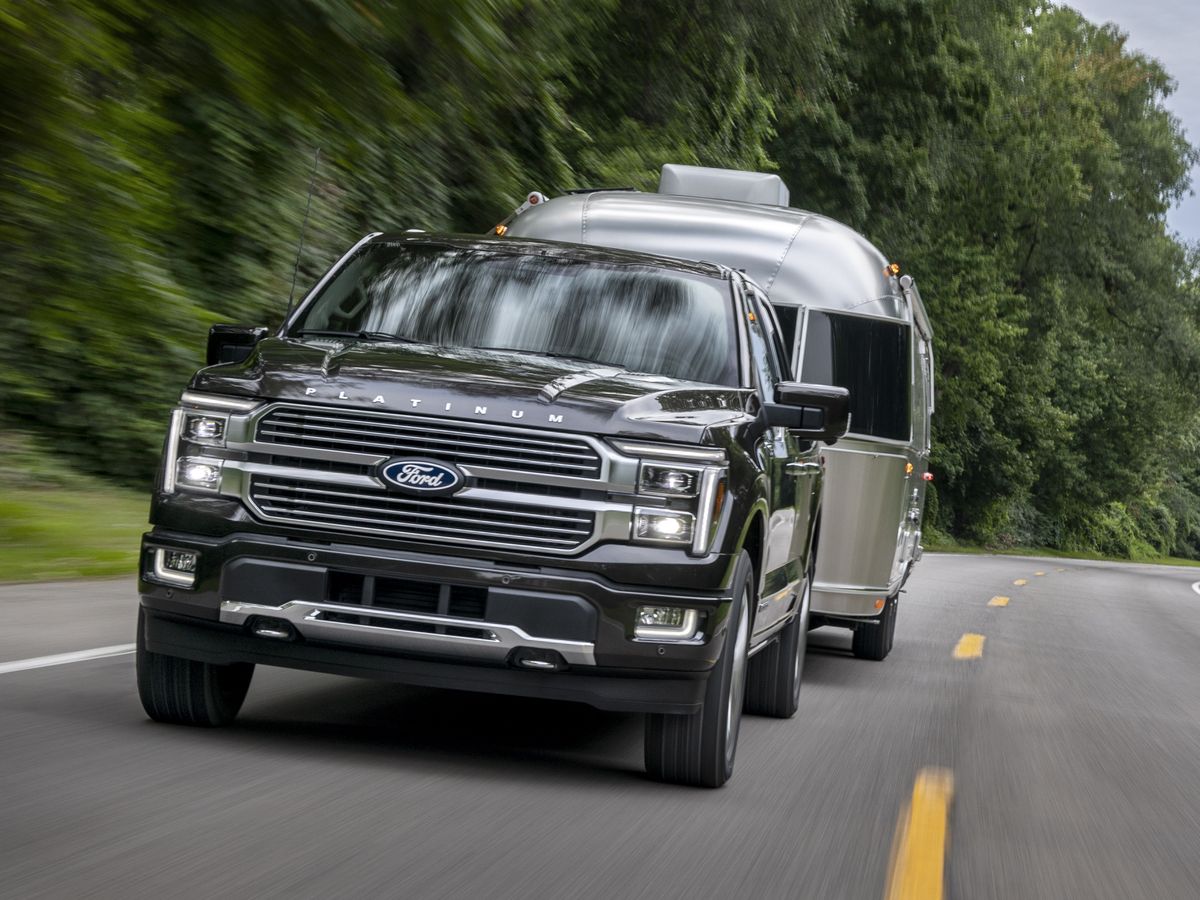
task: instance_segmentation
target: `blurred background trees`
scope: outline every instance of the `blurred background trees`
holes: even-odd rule
[[[665,161],[780,171],[796,203],[857,227],[919,279],[938,334],[939,379],[934,464],[939,477],[926,524],[963,540],[1134,555],[1200,555],[1200,276],[1200,254],[1166,231],[1165,215],[1198,158],[1161,102],[1173,84],[1158,64],[1127,49],[1120,34],[1048,4],[995,0],[691,0],[687,2],[524,0],[266,0],[256,4],[0,0],[0,351],[0,427],[32,436],[77,468],[133,484],[146,484],[153,470],[168,408],[201,358],[206,328],[212,322],[276,323],[286,303],[313,153],[323,151],[300,281],[303,289],[350,243],[367,230],[417,228],[482,231],[509,213],[526,191],[607,185],[652,188]]]

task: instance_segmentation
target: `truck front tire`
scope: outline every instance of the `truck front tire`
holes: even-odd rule
[[[852,652],[856,658],[878,661],[885,659],[892,649],[897,615],[898,597],[894,595],[888,598],[877,623],[863,623],[856,626],[852,638]]]
[[[215,727],[231,722],[239,711],[247,693],[254,669],[254,664],[216,665],[150,652],[145,647],[144,614],[139,610],[136,650],[136,667],[138,690],[144,710],[151,719],[159,722],[206,727]]]
[[[810,559],[809,570],[806,576],[799,610],[793,619],[772,643],[758,652],[749,662],[745,712],[778,718],[790,718],[797,712],[806,650],[813,577],[815,570],[815,561]]]
[[[709,677],[701,710],[691,714],[647,714],[645,730],[645,763],[648,774],[659,781],[714,788],[722,786],[732,774],[745,694],[751,610],[756,602],[754,572],[749,556],[743,551],[735,569],[733,599],[729,613],[724,649]]]

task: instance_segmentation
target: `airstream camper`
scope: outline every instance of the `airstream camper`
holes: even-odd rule
[[[534,192],[497,233],[622,248],[671,257],[714,262],[744,271],[774,307],[792,356],[793,373],[798,381],[839,385],[851,391],[850,434],[823,452],[825,484],[810,624],[851,627],[853,653],[860,658],[882,660],[892,648],[899,593],[921,552],[920,531],[928,469],[931,416],[934,408],[932,330],[913,279],[900,271],[859,233],[824,216],[789,207],[789,191],[778,175],[672,165],[664,166],[657,194],[626,190],[579,191],[552,200]]]

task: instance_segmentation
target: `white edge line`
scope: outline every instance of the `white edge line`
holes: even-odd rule
[[[1191,585],[1191,588],[1195,593],[1200,594],[1200,580]]]
[[[55,666],[90,660],[129,654],[135,651],[135,644],[123,644],[97,648],[93,649],[0,663],[0,675],[32,669]]]

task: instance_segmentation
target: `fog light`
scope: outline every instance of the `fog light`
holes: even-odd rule
[[[661,640],[688,640],[696,633],[699,617],[697,610],[673,607],[644,606],[638,608],[635,627],[635,636],[640,639]]]
[[[639,508],[635,510],[634,538],[641,541],[680,544],[689,544],[692,540],[694,528],[694,516],[689,513],[680,513]]]
[[[644,463],[640,466],[639,491],[644,494],[695,497],[699,474],[698,470]]]
[[[226,422],[224,418],[204,415],[187,415],[183,434],[186,439],[198,442],[219,444],[224,442]]]
[[[215,489],[219,487],[221,474],[221,466],[219,462],[213,462],[189,458],[179,461],[176,480],[178,485],[207,489]]]
[[[163,550],[164,568],[177,572],[195,574],[197,561],[197,554],[191,551],[173,550]]]
[[[169,584],[190,587],[194,584],[199,555],[193,551],[158,548],[153,552],[153,574],[155,579]]]

